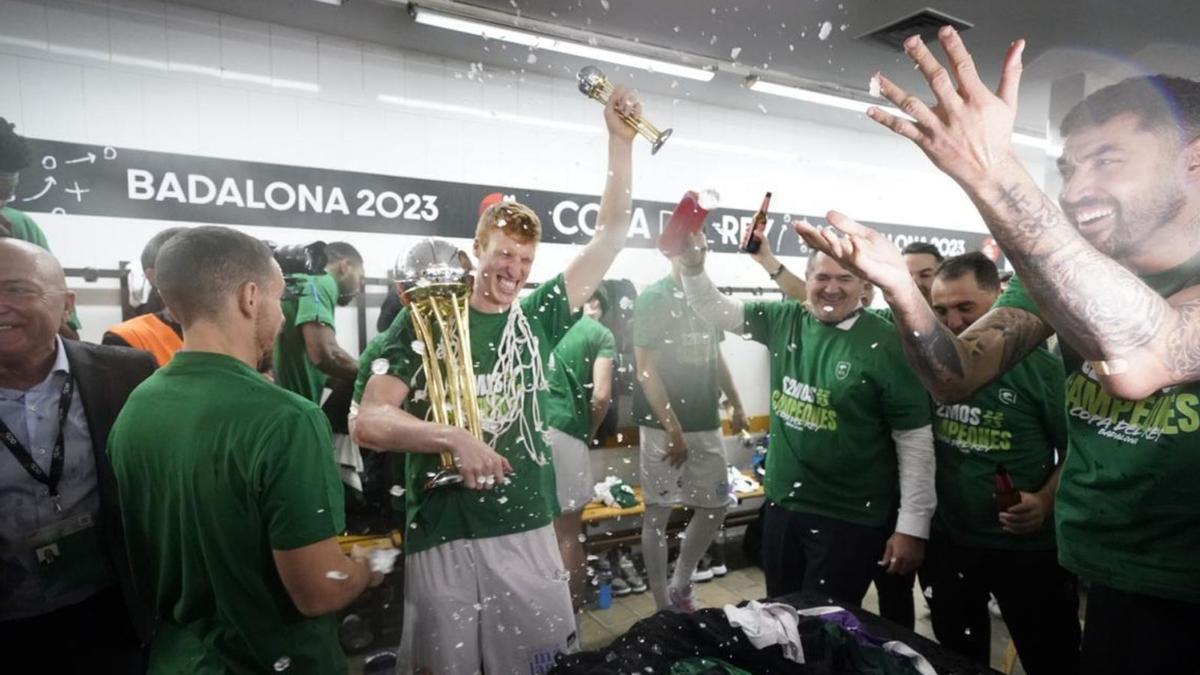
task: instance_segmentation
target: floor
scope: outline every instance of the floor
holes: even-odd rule
[[[602,610],[594,605],[585,611],[582,621],[582,640],[584,648],[590,650],[605,646],[628,630],[636,621],[653,615],[656,610],[652,595],[648,592],[615,598],[611,608]],[[708,582],[696,585],[696,596],[699,606],[716,608],[749,599],[765,598],[765,583],[761,570],[755,567],[744,567]],[[1000,671],[1009,635],[1002,620],[992,617],[992,632],[991,666]],[[928,610],[920,593],[920,588],[917,584],[913,590],[917,617],[915,629],[918,634],[934,640]],[[878,610],[877,596],[872,585],[863,603],[864,608],[874,613]],[[1018,663],[1012,673],[1025,674]]]

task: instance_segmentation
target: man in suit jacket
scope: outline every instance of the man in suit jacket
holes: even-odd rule
[[[105,450],[109,431],[127,397],[156,368],[152,357],[141,351],[61,340],[56,331],[74,306],[74,293],[67,290],[62,268],[50,253],[29,243],[0,237],[0,653],[33,657],[55,673],[136,673],[145,670],[143,645],[148,641],[148,623],[133,591],[116,502],[115,484]]]

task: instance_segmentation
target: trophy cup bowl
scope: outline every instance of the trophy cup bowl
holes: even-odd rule
[[[473,280],[465,254],[457,247],[442,239],[428,238],[413,245],[395,271],[397,288],[409,312],[414,331],[423,348],[420,355],[424,367],[429,416],[433,422],[467,429],[477,438],[482,439],[469,337],[469,302]],[[427,476],[425,490],[462,483],[463,477],[457,472],[452,452],[440,453],[438,469]]]
[[[578,87],[581,93],[606,105],[613,90],[612,84],[596,66],[585,66],[577,72]],[[673,132],[671,128],[660,130],[642,116],[635,117],[630,115],[620,114],[624,122],[634,129],[651,143],[651,155],[656,154]]]

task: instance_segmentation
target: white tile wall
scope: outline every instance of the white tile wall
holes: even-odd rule
[[[0,114],[31,136],[156,150],[395,175],[598,194],[605,179],[605,145],[600,107],[579,94],[570,73],[525,72],[527,51],[490,44],[514,60],[508,69],[468,64],[150,0],[0,0]],[[764,188],[775,191],[774,209],[783,213],[822,213],[833,206],[865,219],[982,231],[979,216],[958,189],[909,145],[864,121],[856,127],[828,127],[800,120],[698,104],[684,96],[646,96],[646,116],[661,127],[675,127],[675,137],[657,158],[638,140],[635,156],[635,197],[675,201],[686,189],[716,187],[727,205],[756,208]],[[45,215],[39,219],[65,265],[106,267],[135,258],[145,240],[166,223]],[[279,241],[345,237],[361,245],[370,275],[382,275],[411,237],[245,227],[251,233]],[[617,260],[612,273],[645,285],[665,273],[668,266],[655,251],[629,249]],[[765,285],[761,270],[742,257],[721,255],[713,273],[721,284]],[[754,345],[729,340],[724,348],[731,359],[747,359],[735,378],[765,378],[765,366]],[[577,247],[546,244],[539,254],[533,278],[546,278],[562,269]],[[88,308],[85,337],[98,337],[110,308]],[[352,345],[353,319],[338,315]],[[750,394],[751,409],[766,407]]]

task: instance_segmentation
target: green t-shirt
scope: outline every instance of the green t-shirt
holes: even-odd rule
[[[29,242],[46,250],[51,250],[46,237],[44,233],[34,220],[27,214],[6,205],[0,208],[0,213],[12,226],[11,236],[17,239]],[[81,324],[75,310],[73,309],[68,320],[68,325],[76,331],[80,330]]]
[[[318,275],[298,275],[294,285],[298,292],[297,296],[284,299],[282,303],[284,322],[275,344],[274,355],[275,380],[278,385],[319,404],[327,377],[309,358],[301,326],[314,321],[334,328],[334,315],[338,294],[337,281],[329,274]]]
[[[590,442],[591,421],[591,407],[594,365],[598,358],[613,359],[615,354],[615,340],[611,331],[600,323],[583,315],[565,335],[555,350],[549,364],[549,375],[551,391],[546,420],[547,425],[585,442]]]
[[[345,673],[345,658],[338,642],[335,615],[307,618],[298,611],[279,578],[272,551],[296,549],[337,536],[344,528],[343,491],[332,455],[329,423],[316,405],[277,387],[240,361],[215,353],[182,351],[133,391],[111,431],[108,449],[117,483],[131,566],[141,591],[154,610],[158,626],[151,656],[150,673],[269,673],[284,658],[291,673]]]
[[[723,338],[723,333],[699,317],[687,302],[683,290],[673,277],[669,275],[646,288],[635,300],[632,323],[634,347],[655,349],[657,370],[666,391],[669,403],[685,432],[706,431],[720,428],[719,404],[720,386],[718,369],[719,343]],[[641,387],[637,385],[634,389],[633,416],[638,425],[659,429],[664,428],[646,399]]]
[[[514,467],[508,483],[480,493],[459,487],[443,487],[427,491],[422,488],[429,474],[437,470],[438,454],[405,453],[406,553],[415,553],[453,540],[487,538],[531,530],[550,524],[558,509],[551,453],[543,435],[544,429],[534,429],[534,408],[549,410],[549,387],[539,391],[526,390],[521,400],[523,420],[532,431],[531,438],[537,455],[546,460],[540,464],[530,457],[521,432],[522,420],[517,420],[498,439],[485,432],[485,440]],[[429,407],[425,392],[425,375],[421,358],[412,345],[418,341],[406,306],[388,330],[373,340],[360,358],[360,373],[356,383],[355,400],[360,400],[370,375],[381,371],[407,382],[411,392],[403,407],[417,418],[429,419]],[[528,364],[537,358],[544,367],[555,348],[579,315],[571,312],[561,274],[518,300],[535,342],[521,344],[521,363]],[[493,374],[510,311],[491,315],[470,309],[469,329],[480,417],[487,420],[486,394],[511,384],[517,369]],[[529,367],[523,367],[526,386],[532,385]]]
[[[866,308],[866,311],[876,315],[890,322],[894,322],[894,313],[890,306],[880,308]]]
[[[1055,530],[1049,518],[1038,532],[1018,536],[1001,530],[993,497],[996,465],[1003,464],[1020,491],[1035,492],[1043,487],[1054,469],[1054,451],[1068,448],[1063,386],[1064,372],[1061,360],[1040,347],[1005,374],[975,394],[967,403],[934,406],[934,432],[937,464],[936,477],[938,504],[935,521],[956,543],[967,546],[1011,550],[1047,550],[1055,548]]]
[[[872,313],[860,312],[848,329],[821,323],[797,301],[747,303],[744,308],[744,334],[767,347],[770,354],[770,437],[765,480],[766,495],[771,501],[791,510],[817,514],[865,526],[884,526],[898,497],[898,461],[891,431],[916,429],[931,424],[929,397],[904,359],[894,326]]]
[[[1139,401],[1126,401],[1111,396],[1102,390],[1091,365],[1068,345],[1062,344],[1067,376],[1065,386],[1071,443],[1062,469],[1055,507],[1060,563],[1085,579],[1124,591],[1200,603],[1200,488],[1197,483],[1200,469],[1200,381],[1169,387]],[[1184,288],[1200,284],[1200,255],[1178,268],[1142,279],[1165,298]],[[1016,276],[995,306],[1015,307],[1042,316]]]

